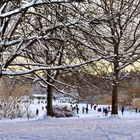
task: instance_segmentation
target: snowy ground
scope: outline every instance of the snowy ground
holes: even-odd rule
[[[101,113],[98,112],[93,110],[90,110],[88,114],[83,114],[80,110],[79,117],[67,118],[42,118],[41,115],[38,117],[34,119],[28,121],[27,119],[3,120],[0,121],[0,140],[139,140],[140,138],[140,113],[135,114],[137,113],[130,111],[125,111],[123,117],[119,111],[119,117],[114,117],[116,116],[110,117],[111,116],[106,117]]]

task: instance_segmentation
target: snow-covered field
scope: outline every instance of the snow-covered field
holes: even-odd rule
[[[135,114],[137,113],[130,111],[125,111],[123,117],[120,111],[119,113],[119,117],[114,116],[110,117],[111,116],[105,117],[103,113],[99,113],[93,109],[91,110],[90,110],[88,114],[82,114],[81,109],[79,114],[77,115],[80,117],[64,118],[56,118],[44,117],[40,115],[44,113],[42,113],[37,117],[33,119],[28,120],[24,118],[24,119],[2,120],[0,122],[0,140],[139,140],[140,138],[140,113]]]

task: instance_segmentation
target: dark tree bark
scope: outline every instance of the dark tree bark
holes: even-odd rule
[[[112,88],[112,110],[111,114],[118,114],[118,84],[115,80],[114,83],[114,84]]]
[[[52,103],[52,99],[53,93],[52,92],[52,88],[49,84],[48,86],[47,91],[47,115],[49,116],[53,116],[53,112]]]

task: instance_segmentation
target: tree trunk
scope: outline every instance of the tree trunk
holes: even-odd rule
[[[117,57],[116,56],[116,61],[114,63],[114,72],[113,79],[114,77],[113,81],[112,94],[112,110],[111,114],[118,114],[118,92],[119,78],[119,70],[118,69],[119,65]]]
[[[111,114],[118,114],[118,83],[116,82],[115,81],[113,86],[112,93],[112,110]]]
[[[47,115],[49,116],[53,116],[53,112],[52,103],[52,95],[53,97],[52,93],[53,95],[52,91],[52,87],[49,85],[48,84],[47,93]]]

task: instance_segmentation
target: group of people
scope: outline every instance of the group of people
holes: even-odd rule
[[[98,108],[97,109],[97,105],[94,105],[94,110],[97,110],[98,112],[102,112],[106,115],[104,116],[108,116],[108,113],[111,112],[111,107],[109,106],[101,108],[102,107]],[[84,115],[84,113],[88,114],[89,110],[88,105],[87,103],[86,108],[84,105],[82,108],[82,112]],[[78,103],[75,107],[77,114],[79,114],[79,110],[80,110],[78,106]],[[122,105],[121,110],[122,115],[124,115],[124,109],[125,111],[124,106],[123,107]],[[138,110],[136,107],[135,110],[136,114],[138,111]],[[91,108],[92,110],[92,107]]]
[[[121,110],[122,115],[124,115],[124,105],[123,107],[122,105]],[[135,110],[136,114],[138,111],[138,109],[136,107]]]
[[[84,113],[88,114],[89,108],[88,110],[88,105],[85,106],[87,107],[83,106],[82,108],[82,112],[84,115]]]
[[[42,111],[48,110],[47,109],[47,105],[44,107],[43,105],[42,107]],[[39,114],[39,109],[37,108],[36,107],[36,112],[35,112],[38,117]],[[40,111],[41,111],[41,110],[40,110]]]
[[[101,107],[97,109],[98,112],[103,112],[105,115],[106,117],[110,111],[111,112],[110,106],[107,107],[105,107],[101,108]],[[95,111],[96,109],[97,108],[94,109]],[[96,107],[97,107],[97,106],[96,105]]]
[[[97,111],[99,112],[103,111],[103,112],[105,115],[106,117],[110,111],[111,112],[110,106],[107,107],[103,107],[103,109],[99,108],[98,109]],[[123,107],[122,105],[121,110],[122,115],[124,115],[124,105]]]
[[[77,114],[79,114],[80,107],[79,109],[79,107],[77,103],[73,108],[71,104],[72,111],[76,111]],[[88,103],[85,108],[85,106],[82,107],[82,112],[84,115],[84,113],[88,114],[89,108],[88,107]]]
[[[92,110],[92,106],[94,110],[99,112],[103,112],[105,115],[106,116],[109,114],[107,113],[111,111],[110,106],[105,107],[101,108],[102,107],[98,108],[97,109],[98,105],[92,105],[91,108]],[[87,104],[85,105],[81,108],[82,115],[83,114],[88,114],[90,109],[88,108],[90,108],[88,104]],[[77,114],[79,114],[80,107],[79,109],[79,107],[77,103],[73,108],[71,104],[72,111],[76,111]]]

